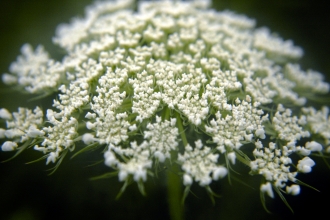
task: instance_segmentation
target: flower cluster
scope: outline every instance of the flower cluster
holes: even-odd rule
[[[250,168],[250,174],[264,176],[260,191],[274,198],[273,188],[279,194],[285,193],[295,195],[301,193],[298,178],[301,173],[311,172],[315,162],[311,159],[314,154],[330,153],[330,117],[326,105],[320,111],[312,106],[315,97],[328,94],[330,85],[324,81],[322,74],[312,70],[303,71],[297,62],[304,52],[289,40],[284,40],[265,28],[257,28],[254,20],[230,11],[217,12],[209,9],[209,1],[204,0],[186,1],[175,1],[139,2],[137,11],[130,10],[133,1],[100,1],[87,8],[85,17],[72,20],[69,24],[60,24],[52,41],[67,52],[61,61],[52,60],[41,45],[34,50],[27,44],[22,47],[21,54],[2,77],[4,83],[15,86],[25,92],[35,95],[56,93],[58,97],[46,112],[46,118],[38,106],[33,111],[21,107],[17,112],[11,113],[5,108],[0,109],[0,118],[6,122],[6,129],[0,128],[0,138],[8,139],[1,146],[2,151],[21,150],[30,146],[43,153],[47,163],[60,163],[67,153],[79,149],[75,155],[92,149],[103,148],[104,163],[118,175],[119,181],[136,181],[140,186],[156,173],[159,164],[178,168],[182,183],[188,188],[195,182],[204,187],[209,187],[211,183],[225,177],[238,160]]]

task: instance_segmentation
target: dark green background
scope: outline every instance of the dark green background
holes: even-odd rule
[[[115,179],[96,181],[91,181],[87,179],[107,171],[104,165],[93,167],[85,167],[99,157],[98,153],[91,155],[83,155],[72,160],[65,160],[58,171],[53,176],[47,176],[46,167],[43,162],[29,165],[24,163],[37,158],[41,155],[34,151],[31,155],[25,154],[20,156],[13,161],[0,164],[0,219],[157,219],[169,219],[166,196],[166,184],[158,179],[149,179],[147,190],[148,196],[143,198],[139,193],[135,185],[130,186],[119,201],[113,200],[122,185]],[[252,189],[235,182],[231,186],[224,179],[211,187],[218,193],[222,195],[213,207],[204,191],[197,187],[192,188],[198,196],[189,195],[186,204],[186,219],[301,219],[311,213],[317,220],[323,214],[328,215],[328,201],[330,194],[330,173],[322,161],[318,161],[313,173],[299,176],[300,179],[319,189],[319,193],[303,186],[299,197],[286,197],[296,213],[292,215],[278,197],[274,200],[268,199],[268,207],[274,213],[270,215],[263,210],[259,199],[258,184],[246,178],[246,182],[257,188]],[[258,26],[266,26],[286,39],[293,39],[296,45],[304,47],[305,55],[301,63],[304,69],[311,68],[326,74],[329,82],[330,66],[329,57],[330,53],[329,32],[329,7],[325,5],[326,1],[313,0],[222,0],[214,2],[214,7],[218,10],[229,9],[256,19]],[[92,0],[31,0],[27,1],[15,0],[0,0],[0,73],[8,71],[9,64],[16,59],[21,45],[28,42],[35,46],[42,43],[50,53],[56,57],[60,56],[58,48],[50,43],[57,24],[69,21],[71,17],[83,14],[83,9]],[[13,111],[19,106],[30,107],[41,104],[45,109],[51,102],[38,103],[38,101],[26,102],[29,96],[19,96],[4,85],[0,83],[0,107],[5,107]],[[0,161],[9,157],[10,153],[0,152]]]

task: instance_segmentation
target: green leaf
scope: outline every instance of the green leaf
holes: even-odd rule
[[[27,141],[20,147],[19,147],[14,155],[8,159],[1,162],[3,163],[7,162],[15,158],[20,154],[26,149],[29,147],[32,141]]]
[[[235,150],[236,156],[237,159],[241,162],[250,167],[250,163],[251,159],[244,153],[240,150]]]
[[[222,197],[219,195],[215,194],[209,186],[206,186],[205,188],[211,200],[213,205],[215,205],[215,201],[214,197]]]
[[[38,95],[32,98],[28,99],[29,102],[36,101],[36,100],[40,100],[49,96],[53,94],[55,91],[46,91],[40,95]]]
[[[90,167],[100,164],[104,162],[103,158],[102,160],[99,160],[96,162],[86,166],[86,167]]]
[[[330,157],[325,155],[321,152],[318,152],[320,153],[315,155],[318,156],[322,157],[323,160],[329,169],[330,169],[330,165],[326,159],[326,158],[330,158]]]
[[[67,149],[63,151],[60,157],[60,158],[54,167],[48,170],[52,170],[51,171],[48,175],[52,175],[58,168],[62,162],[68,151],[68,149]]]
[[[226,163],[226,167],[228,168],[228,172],[227,177],[228,175],[228,181],[231,186],[232,184],[231,179],[231,175],[230,171],[232,170],[230,163],[226,155],[225,159]]]
[[[48,156],[49,155],[45,155],[37,159],[26,163],[27,164],[31,164],[37,162],[38,162],[47,158]]]
[[[98,144],[100,143],[94,143],[92,144],[91,144],[83,148],[77,152],[72,156],[71,156],[70,160],[71,159],[82,153],[89,151],[95,150],[99,148],[101,145]]]
[[[192,186],[188,185],[188,187],[187,185],[184,191],[183,196],[181,202],[183,206],[185,201],[185,200],[188,195],[190,191],[190,187]]]
[[[301,181],[297,179],[295,182],[296,183],[300,185],[302,185],[310,188],[318,192],[321,192],[319,190]]]
[[[285,204],[291,211],[293,213],[294,213],[293,209],[291,207],[281,192],[277,187],[273,187],[273,188],[275,191],[280,197]]]
[[[129,179],[126,179],[124,184],[120,190],[116,197],[116,200],[118,200],[124,192],[126,190],[127,186],[131,184],[132,183],[131,178],[127,178]]]
[[[113,171],[115,172],[110,172],[94,177],[90,178],[91,181],[97,180],[110,178],[114,177],[118,175],[118,171]]]
[[[260,196],[261,202],[263,207],[267,213],[271,214],[271,212],[267,209],[266,204],[265,194],[260,190]]]
[[[137,184],[138,184],[138,187],[140,192],[143,196],[147,196],[146,195],[144,184],[142,180],[139,180]]]
[[[232,174],[231,178],[236,181],[243,185],[248,187],[254,190],[256,189],[252,186],[248,184],[244,181],[238,178],[233,175]]]

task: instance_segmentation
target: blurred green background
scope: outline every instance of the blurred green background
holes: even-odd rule
[[[116,178],[102,181],[88,181],[90,177],[99,175],[109,170],[103,164],[93,167],[86,167],[100,157],[97,152],[91,155],[83,155],[72,160],[65,160],[58,171],[53,176],[47,176],[46,166],[43,161],[35,164],[27,165],[25,163],[39,157],[39,152],[25,154],[7,163],[0,163],[0,219],[114,219],[169,219],[166,192],[166,185],[158,179],[149,178],[147,189],[147,197],[141,196],[135,185],[130,186],[118,202],[114,199],[121,186]],[[322,160],[318,160],[313,173],[299,176],[301,180],[319,189],[319,193],[303,186],[299,197],[287,197],[288,201],[294,210],[294,215],[289,211],[277,196],[275,200],[267,199],[268,207],[274,214],[268,214],[263,210],[259,197],[258,184],[246,177],[246,183],[256,187],[252,189],[236,182],[231,187],[226,179],[218,182],[211,187],[223,197],[216,199],[216,203],[213,207],[206,193],[198,187],[192,187],[197,196],[190,194],[185,205],[187,219],[301,219],[308,214],[313,214],[316,219],[324,214],[328,217],[328,208],[330,192],[330,172],[325,166]],[[304,69],[315,69],[325,74],[330,82],[330,62],[328,61],[330,53],[329,8],[325,1],[317,0],[221,0],[213,2],[213,8],[218,10],[229,9],[256,19],[258,28],[265,25],[285,39],[293,39],[295,44],[303,47],[306,56],[300,61]],[[15,0],[0,0],[0,73],[6,72],[11,62],[15,60],[23,43],[29,43],[35,46],[42,44],[56,58],[60,58],[60,50],[52,44],[51,39],[54,34],[56,26],[60,23],[67,22],[76,15],[82,16],[86,5],[90,4],[93,0],[31,0],[27,1]],[[31,107],[42,105],[45,109],[51,102],[38,103],[38,101],[26,102],[30,97],[25,95],[18,95],[0,82],[0,108],[5,107],[12,111],[16,110],[18,106]],[[11,153],[0,152],[0,161],[7,159]]]

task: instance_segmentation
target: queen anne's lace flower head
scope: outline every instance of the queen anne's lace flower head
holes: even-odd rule
[[[75,19],[58,27],[53,42],[67,52],[61,61],[54,61],[41,45],[34,50],[30,44],[23,45],[20,56],[11,65],[8,72],[2,75],[3,82],[17,87],[30,94],[57,93],[58,97],[46,111],[46,118],[41,108],[37,107],[33,110],[19,107],[18,112],[11,113],[5,108],[0,109],[0,118],[6,122],[6,128],[0,128],[0,138],[6,138],[1,147],[2,151],[22,150],[30,146],[43,153],[47,163],[60,163],[68,152],[80,149],[76,155],[85,151],[103,148],[104,163],[118,175],[118,179],[126,184],[132,181],[137,182],[141,191],[144,182],[159,171],[161,163],[166,167],[175,167],[183,183],[188,189],[194,182],[209,189],[211,183],[226,176],[239,160],[251,168],[250,174],[263,176],[260,192],[274,198],[274,192],[298,195],[301,189],[297,179],[301,173],[311,172],[315,163],[312,158],[313,154],[330,152],[330,132],[328,106],[318,110],[310,105],[316,96],[329,93],[329,84],[324,82],[321,74],[312,70],[303,71],[297,62],[304,52],[290,40],[284,40],[265,28],[257,28],[254,20],[230,11],[217,12],[209,9],[209,0],[139,2],[137,11],[131,10],[132,0],[117,1],[99,1],[88,7],[84,17]]]

